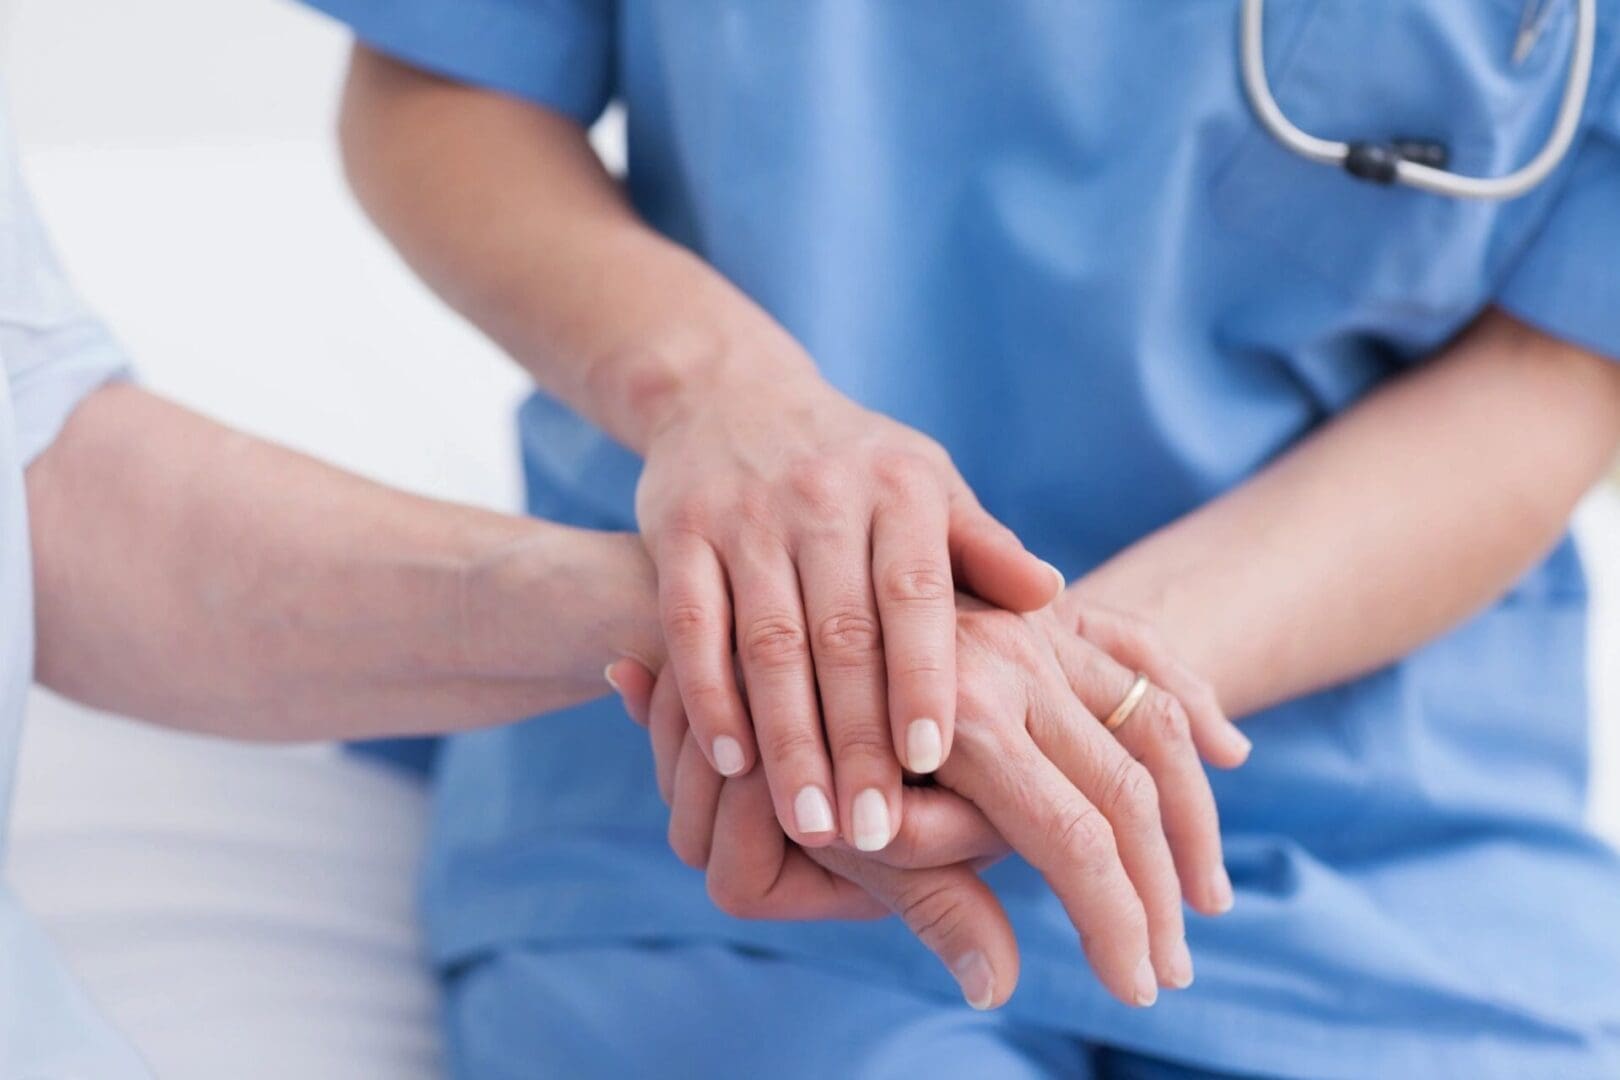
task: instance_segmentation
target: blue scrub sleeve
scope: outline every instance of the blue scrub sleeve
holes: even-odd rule
[[[600,115],[614,94],[614,0],[306,0],[310,5],[349,25],[361,42],[408,63],[456,80],[515,95],[558,110],[589,127]]]
[[[1571,167],[1564,189],[1531,244],[1513,266],[1495,300],[1504,309],[1559,338],[1620,361],[1620,87],[1614,87],[1597,110],[1590,129]]]

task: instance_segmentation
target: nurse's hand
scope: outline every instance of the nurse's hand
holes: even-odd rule
[[[933,773],[951,753],[955,707],[955,594],[962,589],[1009,610],[1034,610],[1052,601],[1062,579],[981,508],[940,445],[911,429],[857,406],[815,377],[794,377],[702,397],[664,420],[649,439],[637,500],[638,523],[658,570],[661,615],[671,661],[701,753],[724,776],[741,775],[762,756],[778,820],[791,838],[807,848],[827,845],[839,837],[860,850],[880,850],[893,840],[902,823],[901,764],[918,774]],[[732,664],[736,653],[750,707],[745,709]]]

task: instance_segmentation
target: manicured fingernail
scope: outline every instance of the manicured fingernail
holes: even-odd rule
[[[795,820],[799,831],[805,834],[814,834],[828,832],[834,828],[833,814],[828,798],[818,786],[810,785],[801,789],[795,798],[794,803]]]
[[[1154,1005],[1158,995],[1158,982],[1151,961],[1148,957],[1143,957],[1136,971],[1135,980],[1135,998],[1138,1005],[1144,1007]]]
[[[1209,883],[1210,897],[1217,914],[1224,914],[1232,909],[1234,901],[1233,891],[1230,879],[1224,866],[1217,866],[1211,873]]]
[[[1186,989],[1194,982],[1194,974],[1191,955],[1185,939],[1181,939],[1172,947],[1167,966],[1167,974],[1170,987],[1177,989]]]
[[[912,721],[907,727],[906,742],[909,768],[915,773],[930,774],[941,766],[943,755],[942,735],[939,724],[931,719],[924,718]]]
[[[740,742],[729,736],[720,736],[715,739],[713,746],[714,760],[717,769],[725,776],[734,776],[741,772],[744,766],[744,757]]]
[[[1068,583],[1066,578],[1062,571],[1054,565],[1048,562],[1042,562],[1050,572],[1056,581],[1056,587],[1058,592],[1062,592],[1067,587]]]
[[[616,664],[609,663],[604,670],[604,679],[615,692],[622,695],[622,689],[612,673]]]
[[[989,964],[982,953],[976,950],[963,955],[950,969],[959,983],[965,1000],[974,1009],[983,1011],[991,1007],[994,995],[994,976]]]
[[[862,851],[876,851],[886,847],[892,838],[888,803],[882,792],[876,789],[867,789],[857,795],[853,807],[855,846]]]

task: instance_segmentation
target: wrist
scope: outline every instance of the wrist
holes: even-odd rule
[[[589,697],[601,682],[605,666],[627,656],[657,671],[663,661],[662,640],[658,627],[654,572],[637,536],[626,533],[606,533],[536,522],[521,536],[471,556],[462,575],[460,614],[466,674],[476,679],[549,681],[571,696]]]
[[[706,420],[729,409],[742,409],[758,416],[770,400],[814,398],[832,392],[807,354],[775,325],[745,331],[702,331],[689,327],[662,337],[655,345],[640,344],[592,367],[593,397],[609,404],[602,411],[617,438],[644,457],[665,434]]]

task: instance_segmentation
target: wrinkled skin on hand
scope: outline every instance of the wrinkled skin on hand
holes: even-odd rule
[[[893,844],[877,854],[861,854],[839,844],[808,851],[791,843],[763,809],[768,796],[755,777],[727,781],[705,765],[670,680],[626,664],[613,670],[633,716],[650,725],[662,791],[672,806],[670,841],[683,860],[706,871],[711,894],[725,911],[746,918],[860,918],[896,911],[956,974],[969,1001],[982,1008],[1003,1003],[1017,980],[1017,952],[1005,914],[975,872],[1012,848],[1042,872],[1068,911],[1098,977],[1124,1002],[1150,1004],[1159,986],[1186,986],[1193,976],[1184,941],[1180,899],[1209,915],[1230,906],[1214,805],[1195,747],[1224,767],[1240,764],[1248,748],[1199,680],[1168,657],[1145,627],[1126,616],[1096,608],[1014,614],[960,597],[957,625],[957,746],[930,787],[907,786],[905,820]],[[1122,700],[1138,669],[1183,691],[1194,708],[1154,687],[1116,734],[1098,722]],[[1078,631],[1083,627],[1132,663],[1127,667]]]

